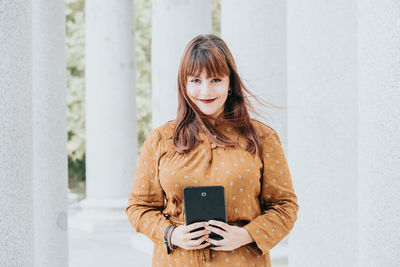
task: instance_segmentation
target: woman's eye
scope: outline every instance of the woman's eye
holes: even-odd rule
[[[200,82],[200,79],[195,78],[197,79],[192,79],[191,82],[195,83]],[[215,78],[211,81],[214,82],[219,82],[222,80],[218,78]]]

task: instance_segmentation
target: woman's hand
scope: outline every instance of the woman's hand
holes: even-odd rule
[[[199,222],[188,225],[181,225],[175,228],[172,233],[171,239],[171,243],[184,249],[189,250],[201,249],[206,247],[211,244],[207,241],[205,244],[201,245],[202,242],[208,238],[210,231],[205,229],[191,233],[189,232],[201,227],[209,226],[207,222]],[[196,240],[191,240],[191,239],[202,236],[204,236]]]
[[[218,251],[231,251],[237,248],[250,243],[254,242],[254,240],[247,230],[244,228],[239,227],[230,225],[220,221],[211,220],[207,222],[211,224],[205,228],[223,237],[223,240],[215,240],[208,238],[205,240],[218,247],[211,247],[211,249]],[[225,230],[224,231],[212,226],[213,224]]]

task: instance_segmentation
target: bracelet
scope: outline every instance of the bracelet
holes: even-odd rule
[[[178,247],[171,243],[171,237],[172,231],[177,227],[173,225],[169,225],[166,230],[165,232],[164,239],[164,243],[167,247],[168,251],[168,255],[170,252],[170,250],[176,249]]]
[[[167,242],[168,245],[172,250],[177,248],[177,246],[172,244],[171,240],[172,236],[172,232],[175,230],[176,226],[172,226],[174,227],[171,227],[168,235]]]
[[[164,236],[164,241],[163,239],[164,243],[164,244],[168,246],[168,245],[167,241],[168,233],[170,229],[173,225],[169,225],[166,229]]]

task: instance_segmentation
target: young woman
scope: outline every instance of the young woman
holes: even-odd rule
[[[278,244],[292,229],[297,219],[298,205],[289,170],[278,134],[274,129],[250,117],[247,109],[254,110],[244,93],[252,95],[244,86],[238,74],[232,54],[223,40],[212,34],[196,36],[186,47],[180,63],[178,77],[178,103],[177,118],[151,130],[146,139],[140,155],[126,211],[130,222],[135,230],[144,234],[154,242],[152,266],[176,266],[180,267],[201,266],[262,266],[271,267],[269,250]],[[222,185],[225,189],[226,210],[228,223],[217,221],[200,222],[185,226],[185,219],[182,188],[189,186],[204,186],[206,185]],[[210,231],[219,234],[224,238],[218,241],[209,238]],[[205,227],[203,231],[189,232],[200,227]],[[209,247],[212,243],[217,247]]]

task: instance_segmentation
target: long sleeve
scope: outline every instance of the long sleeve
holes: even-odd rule
[[[260,200],[262,213],[243,227],[248,231],[255,241],[247,246],[257,254],[262,255],[266,253],[281,241],[284,237],[288,235],[297,220],[297,213],[299,208],[296,195],[293,186],[289,169],[285,157],[279,137],[275,130],[271,129],[269,134],[263,142],[263,170]]]
[[[138,232],[142,233],[152,240],[156,244],[162,244],[165,231],[169,224],[171,224],[169,220],[164,218],[161,212],[164,206],[164,192],[160,184],[158,177],[158,168],[159,160],[163,153],[163,145],[161,133],[155,129],[152,129],[146,138],[138,161],[134,179],[130,195],[126,209],[126,213],[133,228]]]

